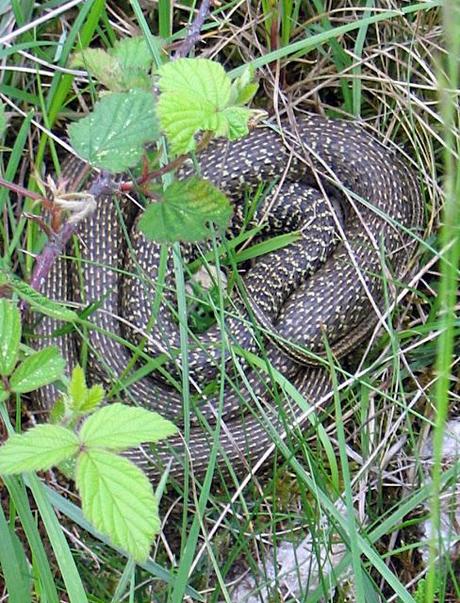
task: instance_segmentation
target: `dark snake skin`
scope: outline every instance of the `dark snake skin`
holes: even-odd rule
[[[246,189],[278,179],[282,183],[265,196],[253,216],[251,224],[268,223],[265,237],[287,230],[301,230],[302,236],[297,242],[255,262],[246,273],[243,293],[232,298],[223,335],[217,325],[202,337],[190,338],[189,368],[192,399],[189,441],[177,436],[152,451],[147,445],[128,454],[153,477],[169,462],[172,475],[181,478],[187,458],[196,474],[205,472],[216,427],[220,420],[220,451],[217,459],[222,468],[230,466],[237,473],[245,470],[262,455],[272,441],[267,424],[282,434],[306,408],[331,391],[329,372],[308,354],[323,355],[325,337],[336,358],[351,352],[377,324],[377,310],[384,310],[383,283],[392,297],[392,283],[401,283],[410,269],[416,245],[416,236],[423,224],[423,206],[417,179],[399,157],[356,124],[309,115],[298,118],[296,136],[290,135],[287,123],[284,133],[289,146],[273,128],[261,127],[239,142],[214,144],[199,157],[202,176],[216,183],[235,204],[234,232],[241,221]],[[95,378],[115,385],[129,363],[133,351],[123,343],[127,337],[139,339],[149,326],[159,269],[160,245],[146,242],[130,218],[123,224],[117,204],[107,198],[99,202],[96,212],[79,226],[80,261],[58,261],[46,285],[44,294],[59,300],[70,300],[84,304],[100,302],[90,319],[94,327],[85,334],[89,373]],[[181,377],[180,339],[177,321],[173,318],[175,302],[172,247],[168,252],[165,288],[160,300],[158,316],[148,338],[146,352],[155,357],[159,352],[170,358],[166,366],[173,378],[148,373],[121,390],[122,397],[172,418],[180,426],[183,421],[183,398],[176,385]],[[282,410],[274,401],[269,374],[250,366],[240,355],[236,356],[241,366],[239,372],[230,361],[239,347],[262,355],[298,389],[306,404],[302,408],[280,389],[275,399],[284,401]],[[80,358],[80,337],[75,334],[51,339],[61,347],[70,367]],[[60,325],[47,317],[37,327],[41,345],[50,342],[50,334]],[[56,395],[50,388],[39,393],[39,403],[48,408]],[[181,253],[188,261],[197,255],[190,246],[184,246]],[[222,399],[219,395],[221,365],[226,368]],[[210,378],[219,384],[212,391],[202,392]],[[132,228],[128,245],[125,227]],[[222,359],[222,335],[227,343]]]

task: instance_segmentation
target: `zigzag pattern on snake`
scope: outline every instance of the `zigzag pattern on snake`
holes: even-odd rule
[[[278,179],[278,184],[264,197],[251,219],[253,224],[266,224],[265,237],[287,230],[300,230],[301,238],[293,244],[257,260],[245,275],[243,294],[249,299],[249,311],[237,294],[228,308],[224,335],[217,325],[195,342],[191,339],[189,362],[194,408],[189,441],[186,448],[182,438],[173,438],[153,451],[147,446],[128,454],[153,477],[170,461],[172,475],[181,478],[185,459],[189,459],[196,474],[205,472],[213,433],[220,420],[221,467],[229,463],[237,473],[258,459],[272,440],[266,422],[281,433],[305,410],[282,392],[283,412],[274,404],[268,375],[253,368],[240,359],[239,372],[229,360],[236,345],[255,352],[263,351],[269,362],[298,389],[308,406],[330,391],[329,371],[308,358],[308,352],[321,355],[324,351],[324,337],[337,358],[349,353],[377,324],[377,310],[384,310],[384,284],[402,282],[410,269],[416,245],[414,236],[423,226],[423,204],[416,176],[395,153],[368,134],[357,124],[307,115],[298,118],[295,137],[285,123],[284,139],[274,128],[259,127],[241,141],[215,143],[199,156],[201,175],[217,184],[231,199],[236,209],[231,232],[238,232],[248,189]],[[133,353],[123,340],[142,337],[149,323],[159,269],[160,246],[146,241],[137,229],[130,210],[123,221],[116,203],[109,199],[100,200],[96,212],[79,226],[80,254],[78,261],[59,260],[49,277],[43,293],[55,299],[100,304],[90,318],[94,326],[85,336],[89,355],[89,372],[96,379],[113,383],[124,371]],[[176,382],[180,380],[179,330],[174,314],[174,283],[172,250],[168,252],[166,285],[155,325],[149,336],[147,350],[153,356],[160,353],[172,356],[167,368]],[[123,398],[155,410],[180,424],[182,420],[182,396],[178,388],[158,374],[147,374],[122,391]],[[54,343],[60,345],[70,369],[80,358],[81,339],[76,333],[52,339],[51,334],[60,324],[46,316],[36,327],[39,345]],[[222,409],[219,409],[219,395],[202,390],[209,379],[220,378],[219,367],[222,360],[226,363],[226,380]],[[39,403],[48,408],[57,394],[49,387],[38,395]],[[183,246],[182,253],[187,261],[197,256],[193,247]],[[261,342],[254,332],[254,320],[267,335]],[[228,339],[225,358],[221,359],[223,335]],[[127,245],[125,228],[132,228]],[[200,414],[207,427],[195,417]]]

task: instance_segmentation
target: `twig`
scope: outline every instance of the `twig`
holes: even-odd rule
[[[210,11],[211,0],[203,0],[196,16],[189,28],[186,37],[173,55],[173,60],[179,59],[187,56],[198,41],[200,36],[201,29]]]
[[[35,290],[40,291],[43,286],[50,271],[57,258],[64,250],[68,242],[78,227],[80,220],[69,220],[63,223],[59,230],[51,234],[42,252],[37,256],[30,284]],[[88,192],[88,195],[93,197],[96,201],[101,197],[114,192],[115,186],[111,175],[106,172],[103,172],[95,179]],[[21,310],[24,311],[27,307],[27,302],[21,303]]]

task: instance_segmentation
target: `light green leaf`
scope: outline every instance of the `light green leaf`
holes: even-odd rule
[[[86,399],[88,388],[87,388],[85,375],[83,369],[78,365],[73,368],[70,381],[69,383],[68,392],[71,399],[71,404],[72,408],[76,409],[80,408]]]
[[[153,538],[160,528],[157,504],[150,482],[144,473],[127,459],[106,451],[98,450],[86,450],[77,459],[76,484],[81,496],[83,512],[97,530],[109,537],[114,544],[121,547],[130,553],[135,561],[143,562],[148,556]]]
[[[243,105],[248,103],[251,101],[258,89],[258,83],[253,81],[255,71],[252,65],[247,65],[241,76],[235,79],[232,83],[231,87],[230,102],[235,105]]]
[[[11,390],[17,393],[27,393],[48,384],[52,383],[61,377],[64,373],[65,363],[57,347],[51,346],[32,354],[25,359],[16,369],[11,377],[10,382]]]
[[[248,122],[253,113],[251,110],[243,107],[230,107],[224,110],[223,115],[225,116],[226,124],[226,130],[224,134],[231,140],[235,140],[243,137],[248,134]]]
[[[146,41],[143,36],[135,36],[137,37],[125,38],[117,41],[109,51],[110,54],[117,59],[121,67],[124,72],[133,71],[141,71],[148,72],[151,68],[153,64],[153,58]],[[162,45],[159,38],[152,38],[160,51]]]
[[[158,71],[160,76],[159,85],[160,91],[164,94],[168,94],[194,96],[197,100],[211,103],[218,111],[226,107],[230,97],[231,81],[221,64],[208,59],[194,59],[184,58],[161,66]]]
[[[107,170],[114,173],[119,173],[135,166],[140,160],[143,153],[145,143],[154,141],[160,136],[154,106],[154,99],[151,93],[141,90],[133,90],[128,93],[117,93],[105,96],[96,104],[93,112],[84,118],[68,127],[72,144],[78,153],[93,165]]]
[[[101,385],[97,384],[88,389],[85,376],[83,369],[78,365],[72,370],[72,374],[68,390],[69,398],[66,400],[70,409],[78,413],[86,413],[91,411],[102,402],[105,394],[103,387]]]
[[[73,56],[71,66],[84,68],[96,79],[107,88],[113,92],[122,92],[137,88],[149,90],[151,86],[150,72],[153,62],[153,58],[146,41],[142,36],[131,38],[126,38],[116,42],[113,48],[106,51],[102,49],[84,49]],[[161,49],[162,43],[159,38],[153,38],[153,42]]]
[[[82,404],[80,410],[82,412],[90,412],[95,408],[100,405],[104,398],[105,394],[104,388],[100,384],[96,384],[88,390],[86,398]]]
[[[86,448],[93,447],[99,447],[114,450],[123,450],[130,447],[134,447],[144,442],[154,442],[167,437],[177,432],[177,428],[174,424],[155,413],[139,407],[132,407],[118,403],[114,403],[102,408],[86,419],[80,431],[79,436],[82,443]]]
[[[160,121],[162,130],[166,134],[171,151],[177,155],[183,154],[192,151],[196,147],[194,136],[201,130],[211,129],[212,124],[210,120],[217,118],[216,113],[212,111],[212,106],[201,101],[186,95],[179,96],[162,94],[159,99],[157,105],[157,111]]]
[[[11,274],[6,274],[6,280],[11,286],[13,290],[35,310],[41,313],[66,322],[73,322],[79,319],[77,313],[63,305],[49,299],[34,289],[29,285],[16,276]]]
[[[54,403],[50,411],[49,418],[50,423],[55,424],[61,422],[66,414],[67,409],[65,401],[63,397],[59,397]]]
[[[232,212],[232,208],[225,195],[208,181],[195,177],[186,180],[173,182],[164,192],[164,201],[150,204],[144,213],[139,224],[142,231],[148,238],[159,242],[186,241],[197,241],[210,236],[209,222],[212,222],[222,229],[227,228]]]
[[[6,376],[10,375],[16,365],[21,335],[21,319],[19,311],[15,303],[5,298],[0,298],[0,375]]]
[[[8,398],[9,396],[9,392],[5,390],[5,389],[2,383],[0,381],[0,402],[2,402]]]
[[[3,134],[6,129],[6,123],[7,125],[4,103],[0,102],[0,136]]]
[[[115,92],[126,90],[124,89],[122,81],[122,70],[118,59],[112,56],[102,49],[98,48],[96,49],[88,48],[76,53],[73,57],[71,63],[71,67],[76,68],[82,67],[86,70],[96,79],[107,88]]]
[[[76,454],[79,448],[79,442],[77,436],[70,430],[60,426],[44,424],[34,427],[23,434],[17,434],[10,436],[4,445],[0,449],[0,474],[5,475],[32,471],[47,470],[53,466]]]
[[[211,131],[218,136],[225,136],[231,139],[247,133],[247,124],[252,112],[235,105],[240,105],[243,96],[249,97],[246,83],[241,83],[232,91],[230,78],[219,63],[206,59],[182,59],[164,65],[159,68],[159,86],[161,93],[156,107],[162,128],[168,139],[172,152],[177,154],[186,153],[195,148],[195,135],[201,131]],[[246,75],[242,80],[250,82]],[[233,96],[235,103],[231,102]]]

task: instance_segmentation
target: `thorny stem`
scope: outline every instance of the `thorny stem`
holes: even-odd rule
[[[211,0],[203,0],[196,16],[189,28],[185,38],[174,54],[173,58],[174,60],[185,57],[188,55],[198,41],[200,36],[201,29],[210,11]]]
[[[58,231],[53,233],[49,238],[41,254],[37,256],[30,284],[35,290],[40,291],[53,265],[57,258],[63,251],[68,242],[78,227],[78,222],[71,222],[69,221],[64,223]],[[111,175],[106,172],[101,172],[99,176],[95,179],[88,192],[91,195],[97,200],[101,197],[112,192],[114,188]],[[24,312],[27,307],[27,303],[23,301],[20,309]]]

